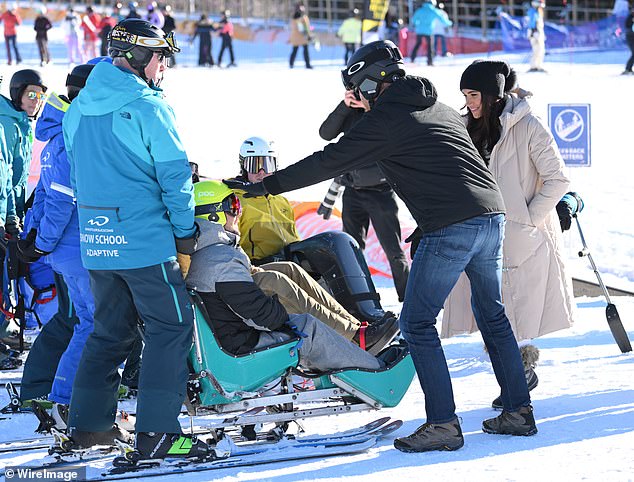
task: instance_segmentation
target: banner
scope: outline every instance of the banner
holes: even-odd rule
[[[362,32],[377,32],[387,13],[389,8],[389,0],[365,0],[364,4],[362,20]]]
[[[590,22],[576,26],[568,26],[550,22],[545,22],[546,48],[579,47],[614,48],[625,47],[624,42],[617,35],[618,25],[614,16],[610,16],[594,22]],[[503,47],[505,51],[531,50],[527,32],[527,17],[513,17],[501,11],[499,17],[502,33]]]

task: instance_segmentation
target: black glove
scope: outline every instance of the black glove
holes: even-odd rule
[[[176,249],[178,253],[186,255],[192,255],[196,250],[197,246],[197,242],[200,235],[200,229],[197,223],[194,223],[195,228],[195,232],[191,236],[184,238],[175,238],[176,245]]]
[[[569,230],[571,228],[572,218],[572,207],[564,200],[560,200],[556,206],[556,210],[558,215],[562,232]]]
[[[22,261],[28,263],[32,263],[38,260],[43,256],[44,256],[50,253],[36,247],[35,242],[37,236],[37,232],[35,229],[31,229],[25,239],[17,240],[17,246],[18,258]]]
[[[417,226],[416,229],[404,240],[406,243],[409,242],[411,243],[410,250],[410,256],[413,261],[416,252],[420,243],[423,234],[422,230]]]
[[[251,182],[234,179],[224,180],[223,178],[222,182],[232,189],[239,189],[245,191],[245,197],[255,197],[264,196],[269,194],[262,182],[252,183]]]
[[[331,216],[332,212],[332,207],[327,206],[322,202],[318,208],[317,211],[317,215],[318,215],[322,216],[324,220],[328,220]]]
[[[8,220],[5,226],[5,231],[13,237],[18,238],[22,231],[22,229],[19,223],[13,222],[10,220]]]

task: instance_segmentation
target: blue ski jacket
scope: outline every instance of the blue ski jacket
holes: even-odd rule
[[[77,200],[79,219],[82,262],[87,269],[102,270],[132,269],[151,266],[176,259],[175,237],[184,238],[192,236],[195,231],[193,186],[187,156],[176,129],[173,111],[163,99],[161,90],[151,88],[138,76],[129,71],[102,61],[96,65],[79,95],[72,103],[63,120],[63,131],[67,153],[71,168],[71,181]]]
[[[24,216],[26,196],[26,189],[32,153],[33,130],[30,120],[25,112],[16,110],[11,101],[4,96],[0,96],[0,123],[3,127],[5,144],[3,154],[9,166],[9,178],[6,184],[7,207],[5,220],[11,220],[16,223],[23,220]]]
[[[451,26],[452,22],[441,14],[440,11],[429,2],[425,2],[421,7],[416,10],[412,18],[411,22],[415,32],[418,35],[433,35],[433,25],[436,20],[447,26]]]
[[[37,229],[38,233],[35,243],[38,248],[49,253],[47,261],[58,272],[66,271],[70,268],[82,268],[79,241],[79,224],[76,204],[70,181],[70,166],[66,153],[62,131],[62,120],[71,103],[53,93],[49,98],[36,125],[35,134],[37,139],[47,143],[40,154],[41,171],[40,178],[35,191],[35,197],[32,209],[33,217],[33,228]]]

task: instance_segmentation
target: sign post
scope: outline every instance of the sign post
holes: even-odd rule
[[[573,167],[591,167],[590,118],[590,104],[548,104],[548,123],[566,166]]]

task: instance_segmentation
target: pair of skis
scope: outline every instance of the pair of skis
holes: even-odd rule
[[[136,451],[126,444],[120,444],[119,453],[113,447],[56,454],[52,456],[53,460],[47,461],[37,467],[30,467],[33,472],[50,468],[57,468],[68,465],[88,465],[87,481],[145,478],[174,474],[193,473],[239,467],[245,467],[279,462],[357,453],[365,451],[375,445],[379,439],[393,432],[402,426],[402,421],[398,420],[390,421],[390,417],[384,417],[363,426],[346,431],[322,436],[309,436],[294,438],[285,438],[277,442],[266,441],[262,442],[235,443],[229,438],[219,441],[213,455],[201,460],[177,459],[135,461],[139,456],[129,456]],[[103,472],[100,468],[90,466],[90,462],[106,462],[112,458],[113,467]],[[122,454],[117,457],[113,457],[116,453]]]

